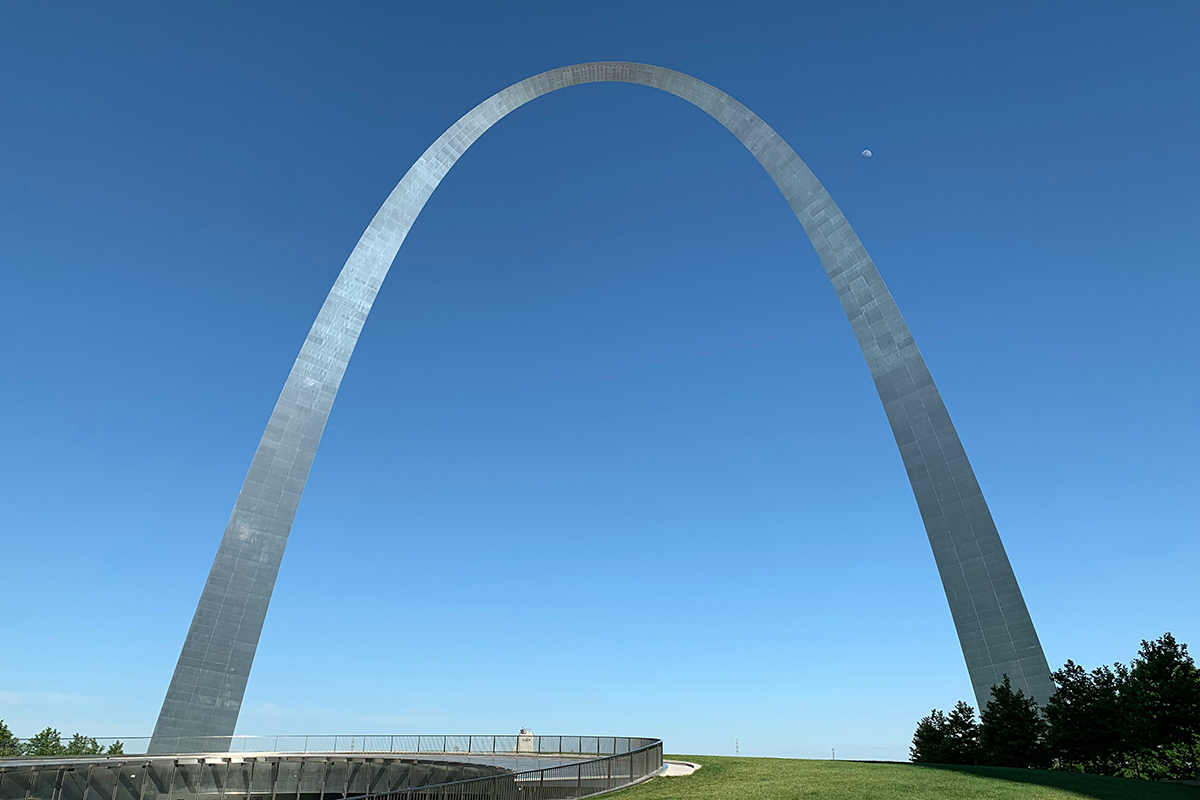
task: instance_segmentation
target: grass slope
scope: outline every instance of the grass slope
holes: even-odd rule
[[[819,798],[825,800],[932,800],[970,798],[993,800],[1200,800],[1200,787],[1048,771],[979,767],[958,768],[836,761],[698,756],[672,756],[668,757],[702,764],[702,769],[690,776],[669,778],[662,777],[613,795],[621,800],[789,800],[793,798]]]

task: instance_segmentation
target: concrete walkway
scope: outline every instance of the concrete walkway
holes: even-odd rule
[[[664,760],[663,763],[665,768],[661,775],[668,777],[677,777],[690,775],[702,767],[700,764],[690,762],[671,760]]]

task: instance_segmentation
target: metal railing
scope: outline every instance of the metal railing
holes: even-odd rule
[[[628,787],[645,781],[661,772],[663,752],[661,740],[630,740],[648,742],[630,751],[570,764],[457,781],[438,785],[411,788],[390,792],[361,795],[347,800],[577,800]]]
[[[547,736],[524,735],[327,736],[323,735],[211,737],[204,742],[214,746],[176,753],[142,754],[150,737],[126,737],[127,750],[121,754],[32,754],[0,760],[0,800],[342,800],[575,800],[636,784],[656,775],[662,770],[662,741],[641,737]]]
[[[607,756],[631,751],[657,740],[637,737],[502,735],[364,735],[246,735],[199,737],[180,737],[158,740],[163,754],[202,753],[319,753],[333,752],[415,754],[571,755]],[[116,743],[121,743],[122,755],[139,755],[148,753],[151,737],[97,737],[91,740],[103,750]],[[64,749],[71,739],[62,736],[58,742]]]

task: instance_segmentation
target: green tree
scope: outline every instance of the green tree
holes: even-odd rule
[[[67,744],[64,751],[64,755],[100,755],[104,753],[104,748],[100,747],[95,738],[85,737],[76,732]]]
[[[1200,757],[1200,673],[1185,644],[1178,643],[1170,632],[1152,641],[1143,640],[1137,657],[1128,669],[1127,691],[1130,713],[1128,722],[1132,732],[1135,768],[1139,774],[1154,778],[1189,778],[1197,776]]]
[[[1009,677],[1005,673],[1002,683],[991,687],[992,696],[980,715],[979,740],[984,764],[992,766],[1027,767],[1044,768],[1049,766],[1048,752],[1045,745],[1047,726],[1033,698],[1026,697],[1021,689],[1013,691]]]
[[[1049,727],[1047,739],[1051,754],[1059,768],[1100,774],[1115,775],[1124,771],[1129,743],[1128,696],[1127,692],[1128,670],[1119,663],[1112,667],[1102,666],[1089,673],[1069,659],[1063,668],[1052,674],[1058,689],[1047,702],[1045,714]]]
[[[123,744],[120,740],[116,740],[111,744],[110,744],[105,752],[106,755],[124,755]]]
[[[964,765],[978,764],[980,756],[978,734],[974,708],[960,700],[948,715],[936,708],[918,723],[910,750],[910,758],[913,762]]]
[[[911,762],[946,764],[949,755],[948,724],[945,714],[941,710],[933,709],[929,715],[921,719],[917,726],[910,749],[910,758]]]
[[[979,725],[975,722],[975,709],[964,701],[959,701],[946,718],[946,735],[948,754],[951,760],[945,763],[964,765],[975,765],[979,763],[981,755],[979,736]]]
[[[1049,728],[1047,737],[1052,757],[1063,767],[1069,769],[1078,767],[1080,771],[1094,771],[1085,768],[1093,759],[1091,728],[1092,717],[1094,713],[1094,686],[1091,675],[1069,658],[1064,666],[1052,674],[1057,689],[1047,702],[1045,712]]]
[[[21,744],[17,738],[13,735],[2,719],[0,719],[0,758],[20,756],[23,751]]]
[[[26,741],[22,753],[27,756],[57,756],[65,754],[66,749],[61,742],[61,731],[48,727],[30,739]]]

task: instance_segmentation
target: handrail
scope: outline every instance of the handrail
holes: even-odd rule
[[[275,735],[188,736],[176,737],[179,743],[211,743],[213,747],[173,748],[161,754],[210,754],[266,752],[275,753],[354,752],[371,753],[438,754],[592,755],[603,756],[627,752],[658,740],[650,737],[583,736],[567,735],[471,734],[449,735],[445,734],[395,735],[365,734],[281,734]],[[143,755],[147,749],[151,736],[136,737],[93,737],[89,739],[102,749],[119,742],[124,750],[118,755]],[[57,741],[63,748],[72,740],[64,735]],[[16,740],[24,744],[33,740],[27,738]]]
[[[11,796],[14,789],[27,800],[69,800],[79,794],[118,800],[218,800],[245,800],[268,795],[275,800],[302,800],[302,793],[316,791],[329,800],[577,800],[644,782],[662,771],[663,744],[658,738],[587,736],[539,736],[523,733],[519,735],[328,735],[204,737],[214,746],[171,753],[138,753],[135,746],[120,754],[86,753],[29,754],[0,760],[0,796]],[[313,777],[306,765],[325,763],[315,773],[319,787],[300,788]],[[130,745],[150,742],[150,737],[126,737],[120,740]],[[338,768],[335,764],[347,762],[361,766]],[[411,764],[397,773],[391,765]],[[198,737],[188,737],[187,742],[195,745]]]
[[[501,800],[577,800],[629,787],[650,779],[662,771],[662,740],[654,740],[634,750],[591,760],[553,767],[518,771],[507,774],[466,779],[440,784],[349,797],[344,800],[410,800],[415,797],[425,800],[448,800],[468,797]],[[618,762],[629,762],[624,770]],[[573,773],[575,780],[574,787],[569,783]],[[599,765],[604,765],[603,775],[599,774]],[[585,767],[590,768],[585,776]]]

